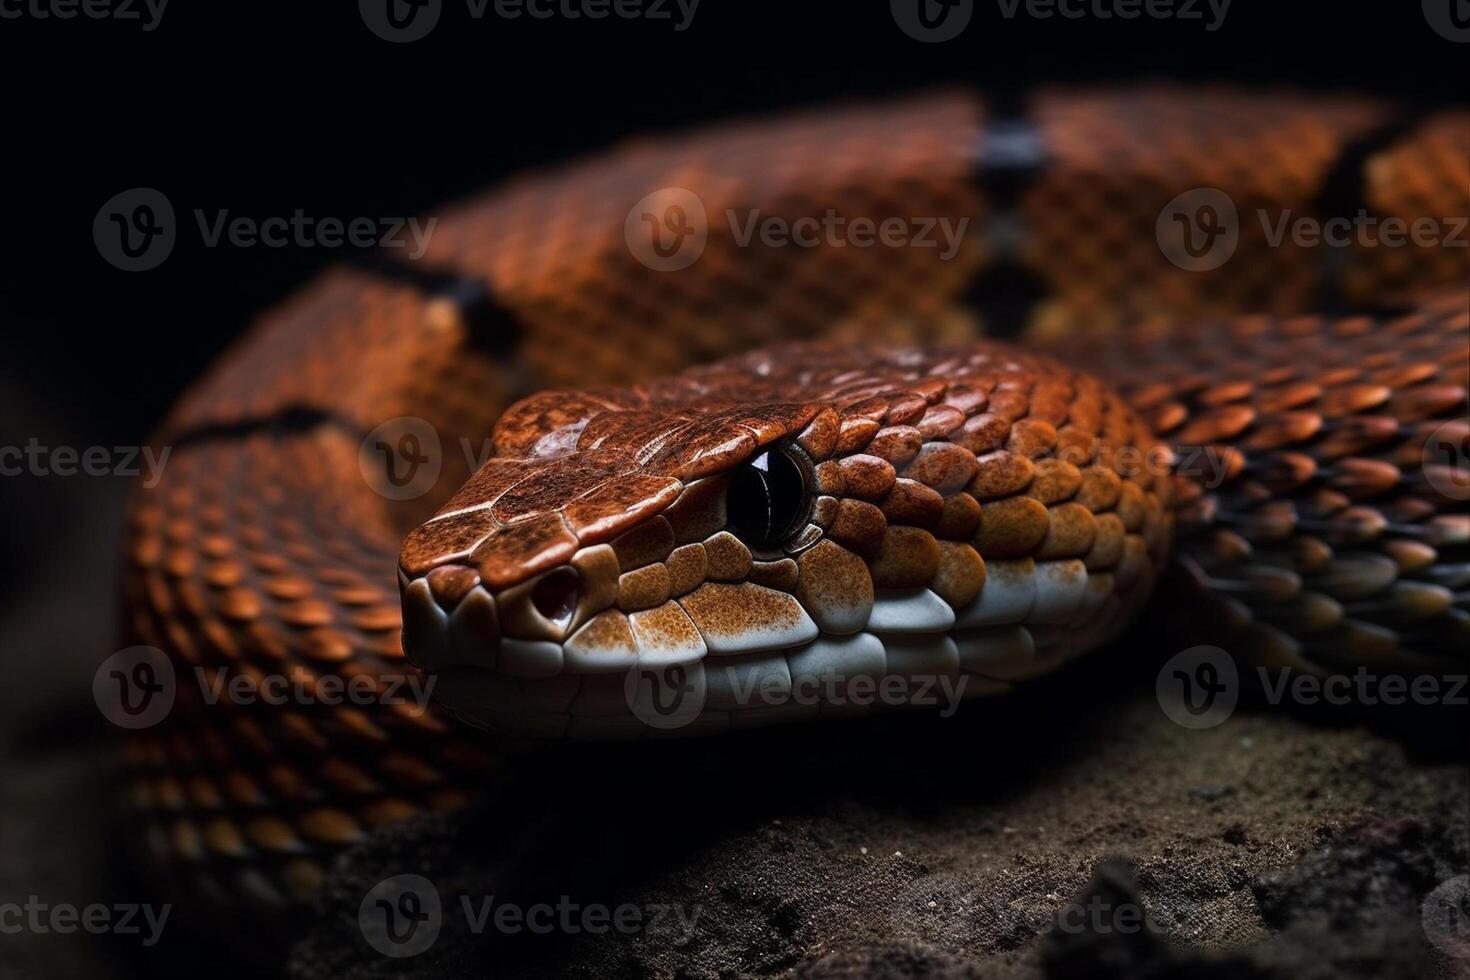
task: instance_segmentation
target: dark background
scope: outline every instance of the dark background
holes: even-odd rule
[[[942,45],[917,44],[897,29],[886,2],[703,0],[689,30],[676,34],[670,21],[470,20],[462,0],[448,0],[437,30],[416,44],[388,44],[367,31],[351,1],[259,4],[173,2],[153,33],[134,22],[0,20],[0,80],[6,93],[6,230],[0,284],[3,364],[101,440],[139,441],[188,380],[261,309],[333,259],[325,250],[204,248],[191,220],[194,207],[262,218],[302,209],[315,217],[412,214],[485,186],[515,171],[596,149],[628,135],[774,107],[956,83],[993,91],[1047,81],[1163,78],[1370,91],[1430,103],[1465,99],[1467,50],[1432,33],[1417,0],[1356,4],[1234,0],[1220,30],[1208,33],[1202,21],[1005,20],[997,0],[980,0],[965,34]],[[90,223],[104,200],[135,185],[166,193],[180,216],[180,242],[162,268],[124,274],[103,262],[93,246]]]

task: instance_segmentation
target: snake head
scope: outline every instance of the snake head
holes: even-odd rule
[[[633,389],[541,393],[511,407],[493,433],[497,452],[436,516],[410,534],[400,552],[406,654],[435,676],[438,701],[470,722],[537,735],[626,737],[665,727],[692,733],[889,704],[874,691],[864,704],[846,696],[861,682],[896,690],[919,677],[935,699],[999,691],[1113,632],[1147,591],[1167,538],[1168,516],[1146,467],[1122,475],[1096,460],[1104,432],[1135,445],[1151,438],[1120,400],[1092,379],[998,344],[924,352],[790,344]],[[672,724],[663,699],[643,681],[692,690],[697,707]]]

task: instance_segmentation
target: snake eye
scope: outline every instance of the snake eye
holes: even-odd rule
[[[772,446],[740,466],[732,475],[728,488],[727,513],[732,531],[749,546],[762,549],[778,548],[803,527],[811,509],[807,461],[792,447]]]

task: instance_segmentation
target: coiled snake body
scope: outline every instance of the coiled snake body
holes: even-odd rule
[[[696,733],[845,713],[843,705],[789,699],[801,678],[965,677],[967,695],[997,693],[1105,643],[1131,619],[1173,557],[1212,617],[1211,639],[1245,655],[1314,669],[1366,663],[1435,671],[1463,658],[1470,634],[1470,521],[1463,509],[1467,332],[1465,252],[1439,247],[1317,249],[1267,241],[1256,211],[1327,216],[1354,205],[1407,219],[1464,215],[1470,134],[1464,112],[1412,117],[1374,100],[1133,89],[1038,93],[1020,116],[989,120],[981,103],[955,95],[836,110],[640,145],[473,200],[444,216],[422,266],[334,270],[271,313],[184,398],[159,435],[176,450],[160,485],[139,492],[131,517],[124,596],[127,639],[163,649],[180,669],[288,679],[302,691],[351,682],[378,693],[419,666],[433,673],[442,710],[402,702],[211,703],[185,682],[166,721],[131,738],[127,761],[149,861],[213,901],[289,906],[319,891],[330,856],[383,828],[463,805],[515,755],[460,719],[535,737],[635,737],[657,727],[627,683],[641,668],[699,681],[700,704],[679,726]],[[972,220],[955,256],[904,246],[785,248],[740,237],[726,213],[819,217],[832,211],[847,217]],[[1201,186],[1222,191],[1240,213],[1233,257],[1212,272],[1179,268],[1160,247],[1160,215],[1174,197]],[[703,254],[677,272],[642,265],[624,234],[637,201],[656,214],[675,188],[706,210]],[[385,491],[374,448],[401,446],[404,416],[439,447],[414,495]],[[1018,347],[973,336],[1021,326],[1029,335]],[[493,429],[494,457],[476,471],[473,452]],[[1313,314],[1323,304],[1385,313]]]

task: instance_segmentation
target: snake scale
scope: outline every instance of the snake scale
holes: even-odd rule
[[[438,705],[209,702],[186,683],[166,721],[130,736],[125,769],[145,862],[176,891],[226,908],[291,909],[319,893],[333,856],[384,828],[459,808],[516,762],[517,736],[628,737],[644,733],[623,681],[639,665],[702,678],[704,701],[691,733],[844,713],[836,705],[780,703],[796,679],[836,666],[847,678],[928,675],[968,678],[967,694],[1000,693],[1105,642],[1134,617],[1168,567],[1194,592],[1210,640],[1252,657],[1314,669],[1369,664],[1436,670],[1463,663],[1470,639],[1470,527],[1455,458],[1427,459],[1426,442],[1465,449],[1467,373],[1466,252],[1442,247],[1317,249],[1269,242],[1254,213],[1463,217],[1470,178],[1470,124],[1463,110],[1415,113],[1377,99],[1136,86],[1109,90],[1046,89],[1006,106],[955,93],[826,109],[631,144],[583,163],[526,177],[444,212],[423,262],[336,267],[270,312],[184,396],[157,435],[175,454],[158,486],[139,489],[131,509],[123,595],[125,640],[161,648],[180,670],[223,668],[230,676],[284,675],[309,691],[332,679],[378,690],[420,666],[434,673]],[[741,242],[719,216],[738,208],[779,216],[908,216],[971,222],[953,257],[914,247],[783,248]],[[1161,253],[1155,225],[1169,200],[1197,186],[1223,190],[1242,214],[1234,258],[1211,272],[1181,270]],[[637,261],[624,234],[630,207],[667,187],[694,192],[711,217],[702,255],[685,269],[661,272]],[[399,416],[423,420],[441,441],[442,468],[420,495],[390,500],[364,478],[364,436]],[[776,700],[752,706],[737,695],[743,682],[767,683]],[[449,447],[482,444],[493,431],[494,456],[484,463]],[[1022,332],[1015,345],[978,336]],[[513,733],[487,736],[462,719]]]

